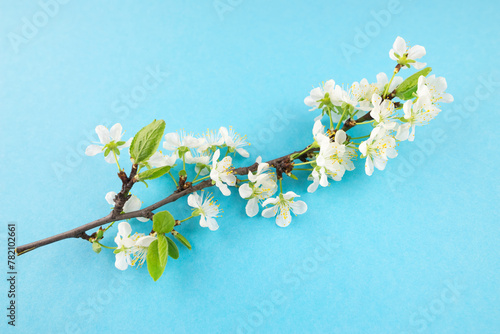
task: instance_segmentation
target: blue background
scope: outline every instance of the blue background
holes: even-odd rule
[[[252,158],[236,160],[237,165],[249,165],[258,154],[267,160],[308,145],[314,116],[302,102],[312,86],[331,78],[345,84],[365,78],[372,82],[380,71],[390,74],[394,65],[387,55],[397,34],[427,48],[426,60],[438,76],[445,76],[454,99],[430,125],[417,129],[416,141],[398,146],[399,156],[371,177],[364,175],[363,160],[343,180],[313,194],[306,193],[307,182],[285,181],[286,189],[302,194],[309,207],[307,214],[296,217],[288,228],[278,228],[272,219],[245,217],[244,201],[235,194],[228,199],[215,192],[224,211],[217,233],[201,228],[194,219],[179,229],[194,245],[192,252],[182,248],[180,260],[169,260],[164,276],[155,284],[144,268],[118,272],[109,250],[97,255],[81,240],[64,240],[18,258],[18,333],[124,333],[163,331],[178,333],[492,333],[500,332],[499,283],[498,167],[499,53],[498,1],[413,1],[402,3],[385,1],[223,1],[226,7],[217,9],[214,1],[151,1],[144,5],[131,1],[71,1],[49,9],[53,16],[42,15],[40,3],[0,1],[0,59],[1,221],[17,223],[19,245],[62,232],[108,214],[105,193],[120,190],[115,166],[106,164],[101,157],[84,157],[84,148],[96,138],[93,128],[98,124],[122,123],[128,137],[155,118],[166,119],[168,132],[183,128],[196,133],[230,124],[250,138]],[[167,178],[146,188],[139,184],[134,192],[147,204],[153,203],[173,189]],[[167,74],[134,105],[127,108],[123,98],[140,90],[144,77],[157,68]],[[167,207],[177,217],[188,216],[187,202],[183,199]],[[148,225],[132,220],[133,230],[148,231]],[[17,44],[12,39],[22,35],[23,26],[28,37]],[[3,278],[1,286],[5,308],[7,287]],[[39,27],[29,32],[25,26],[35,20]],[[115,230],[103,241],[111,244]],[[357,129],[352,133],[362,135],[367,129]],[[5,246],[6,227],[0,232]],[[2,314],[2,332],[8,327]]]

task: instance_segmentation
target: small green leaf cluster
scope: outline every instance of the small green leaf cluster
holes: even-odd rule
[[[161,277],[165,269],[167,262],[169,256],[174,259],[178,259],[179,255],[179,251],[175,242],[166,235],[167,234],[172,233],[177,240],[178,240],[190,250],[191,246],[185,237],[176,231],[173,230],[176,222],[173,216],[167,211],[162,211],[155,214],[153,218],[153,230],[157,235],[157,240],[155,240],[150,244],[147,255],[147,262],[148,272],[155,282]]]

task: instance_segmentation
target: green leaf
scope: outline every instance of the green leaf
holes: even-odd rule
[[[415,73],[407,78],[400,84],[396,90],[396,96],[400,97],[401,99],[400,95],[402,96],[407,91],[417,86],[419,77],[422,76],[426,76],[432,71],[432,67],[427,67]]]
[[[414,97],[413,94],[417,91],[418,87],[416,85],[408,90],[403,92],[397,93],[396,96],[402,100],[409,100],[413,98]]]
[[[158,233],[163,233],[163,234],[171,232],[173,229],[175,224],[175,220],[173,216],[167,211],[162,211],[155,214],[154,213],[153,220],[153,230],[157,232]]]
[[[183,177],[187,176],[187,172],[184,170],[180,170],[178,174],[179,174],[179,177]]]
[[[191,245],[185,237],[179,233],[174,234],[174,236],[177,240],[190,250],[192,249],[192,247]]]
[[[179,251],[177,246],[176,246],[175,242],[168,237],[166,237],[166,239],[168,243],[168,255],[174,259],[178,259],[179,257]]]
[[[129,151],[131,157],[136,164],[146,161],[155,153],[158,148],[162,138],[164,132],[165,126],[165,122],[162,120],[156,120],[151,123],[140,130],[134,137],[131,144]]]
[[[92,246],[93,251],[97,253],[98,255],[101,251],[102,250],[101,245],[100,245],[96,242],[94,242],[93,241]]]
[[[138,181],[150,180],[158,178],[169,172],[171,168],[171,166],[165,166],[163,167],[155,168],[147,170],[137,175],[136,177]]]
[[[166,260],[162,261],[160,260],[159,245],[158,239],[152,242],[148,248],[147,257],[147,262],[148,272],[155,282],[161,277],[164,271],[166,263]],[[162,266],[162,262],[165,264]]]
[[[158,234],[158,251],[160,263],[161,266],[165,267],[167,263],[169,252],[169,244],[167,238],[164,234]]]

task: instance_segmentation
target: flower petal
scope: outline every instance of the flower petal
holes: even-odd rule
[[[307,205],[304,201],[298,200],[300,201],[292,202],[290,205],[290,207],[295,214],[302,214],[306,212],[307,210]]]
[[[229,137],[227,128],[225,127],[220,127],[219,130],[220,135],[221,135],[224,140],[224,141]]]
[[[127,255],[123,252],[118,252],[120,253],[116,254],[115,263],[115,267],[120,270],[126,270],[128,267]]]
[[[277,215],[276,220],[276,224],[281,227],[285,227],[289,225],[291,222],[292,217],[291,219],[290,209],[287,207],[282,207],[279,214]]]
[[[112,164],[116,163],[115,158],[113,152],[111,152],[104,158],[107,163]],[[119,156],[117,156],[116,159],[119,160]]]
[[[214,154],[213,153],[212,162],[215,169],[216,165],[216,164],[220,156],[220,151],[218,148]]]
[[[165,140],[163,144],[163,147],[167,150],[171,151],[175,151],[177,148],[181,146],[181,143],[179,134],[177,132],[173,132],[171,133],[167,133],[165,136]]]
[[[135,195],[132,195],[127,201],[123,207],[123,211],[126,213],[136,211],[140,209],[142,205],[142,203],[139,198]]]
[[[133,139],[134,138],[130,138],[122,145],[118,146],[118,147],[121,151],[122,149],[130,147],[131,143]]]
[[[116,197],[117,193],[113,191],[111,191],[106,194],[105,198],[108,203],[109,204],[113,206],[115,205],[114,198]]]
[[[195,193],[190,194],[188,197],[188,205],[194,208],[199,208],[201,205],[201,203],[199,203],[199,196],[196,191]]]
[[[346,141],[347,137],[346,132],[342,130],[338,130],[335,135],[335,142],[339,144],[342,144]]]
[[[118,226],[118,235],[119,235],[124,238],[128,238],[130,235],[132,231],[130,224],[127,222],[120,222]]]
[[[275,205],[279,200],[279,198],[277,197],[273,198],[269,198],[265,200],[262,204],[263,208],[264,207],[268,205],[271,204]]]
[[[288,191],[287,193],[283,194],[283,198],[287,200],[298,197],[299,197],[301,196],[297,194],[292,191]]]
[[[249,156],[248,150],[247,152],[245,149],[241,148],[237,148],[236,151],[237,152],[243,157],[248,158]]]
[[[137,240],[135,245],[137,246],[144,247],[149,247],[149,246],[153,241],[157,239],[156,237],[150,236],[146,236],[142,237]]]
[[[308,192],[311,193],[315,192],[317,190],[319,183],[319,179],[314,179],[314,182],[309,185],[307,189]]]
[[[365,164],[365,171],[368,176],[371,176],[373,174],[374,168],[373,162],[370,156],[367,156]]]
[[[400,141],[403,141],[408,139],[409,134],[410,124],[409,123],[405,123],[400,125],[399,124],[395,138]]]
[[[108,144],[110,141],[110,133],[108,129],[104,126],[102,125],[98,125],[95,130],[99,138],[100,142],[104,145]]]
[[[117,123],[111,127],[110,132],[110,136],[112,140],[116,142],[120,141],[120,140],[122,136],[122,127],[120,123]]]
[[[246,183],[239,187],[239,192],[240,196],[244,199],[248,198],[253,194],[253,190],[251,188],[248,183]]]
[[[257,215],[259,211],[259,207],[257,198],[252,198],[247,202],[245,210],[246,210],[246,214],[250,217],[253,217]]]
[[[424,47],[419,45],[414,45],[416,46],[411,47],[408,52],[408,59],[414,59],[412,60],[418,59],[426,55],[426,51]]]
[[[102,146],[96,145],[89,145],[86,149],[85,154],[88,156],[94,156],[102,152],[104,148]]]
[[[211,217],[207,217],[206,219],[206,223],[211,231],[214,231],[218,229],[219,227],[215,218]]]
[[[406,51],[407,46],[405,41],[402,37],[398,36],[395,41],[393,45],[393,48],[395,52],[399,54],[399,56],[402,56]]]
[[[224,196],[229,196],[231,195],[231,191],[229,189],[227,185],[221,182],[219,183],[221,184],[217,185],[217,186]]]
[[[264,209],[262,212],[262,216],[266,218],[274,217],[276,215],[278,208],[277,206],[272,206],[272,207]]]
[[[413,65],[415,69],[419,70],[424,68],[427,64],[428,63],[416,62],[411,64]]]
[[[411,141],[409,142],[414,141],[415,137],[415,126],[414,124],[411,128],[411,133],[409,135],[408,140]]]

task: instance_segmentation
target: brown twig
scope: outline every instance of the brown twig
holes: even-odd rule
[[[126,213],[121,213],[125,203],[130,197],[129,193],[135,182],[134,177],[137,172],[137,165],[133,165],[129,177],[122,171],[117,174],[122,181],[122,190],[115,196],[115,206],[111,213],[106,216],[71,230],[37,241],[17,247],[16,250],[17,255],[21,255],[40,247],[62,240],[72,238],[82,238],[88,240],[87,231],[105,224],[117,221],[140,217],[152,218],[154,214],[153,211],[167,204],[177,200],[196,191],[213,186],[212,180],[206,180],[182,190],[178,189],[167,197],[149,206],[137,211]],[[297,151],[278,158],[266,162],[276,169],[278,176],[290,172],[293,167],[292,160],[298,160],[305,161],[308,155],[312,152],[317,150],[317,148],[312,149],[308,146],[302,150]],[[371,116],[367,113],[356,121],[349,119],[345,121],[342,130],[347,131],[353,127],[359,122],[371,120]],[[239,175],[246,175],[250,171],[255,171],[258,166],[257,162],[249,166],[237,168],[233,170],[234,174]]]

